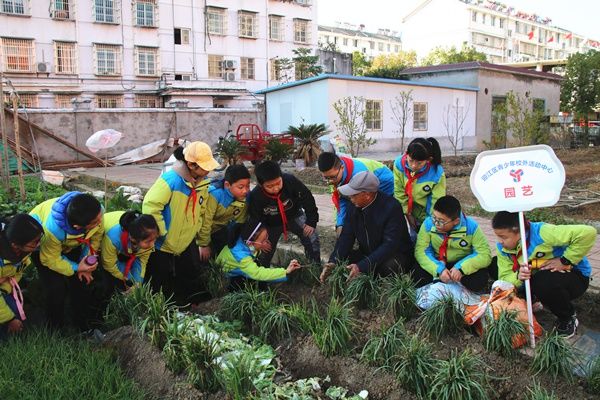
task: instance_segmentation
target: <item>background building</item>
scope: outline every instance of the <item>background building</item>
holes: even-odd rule
[[[568,30],[553,26],[551,19],[529,14],[499,2],[488,0],[423,0],[407,15],[402,20],[402,40],[406,50],[416,50],[418,57],[423,57],[437,46],[447,47],[454,46],[460,48],[463,43],[474,46],[477,50],[486,54],[490,63],[508,63],[540,60],[563,59],[574,53],[600,47],[600,43],[589,39]]]
[[[376,33],[372,33],[364,31],[364,26],[356,26],[348,24],[344,24],[336,27],[318,25],[318,44],[320,48],[332,50],[343,53],[352,53],[355,51],[361,52],[371,59],[379,55],[385,55],[397,53],[402,50],[402,42],[396,31],[392,31],[388,29],[381,29]]]
[[[134,0],[127,2],[119,0],[3,0],[0,5],[0,69],[20,93],[22,103],[30,107],[53,108],[100,108],[180,106],[197,107],[251,107],[259,100],[251,93],[277,83],[274,61],[280,58],[291,58],[293,49],[300,47],[316,48],[317,38],[316,7],[313,0],[207,0],[203,2],[188,0]]]

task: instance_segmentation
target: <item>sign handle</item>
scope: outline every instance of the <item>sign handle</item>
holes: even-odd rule
[[[533,320],[532,302],[531,300],[532,298],[530,284],[530,279],[525,280],[526,298],[528,319],[530,338],[530,342],[531,348],[535,348],[535,338]],[[524,215],[521,210],[519,213],[519,221],[522,252],[523,264],[528,266],[527,237],[525,227],[524,219]]]

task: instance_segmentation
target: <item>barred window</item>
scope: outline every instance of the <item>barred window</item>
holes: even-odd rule
[[[54,42],[54,55],[55,73],[60,74],[77,74],[77,69],[76,43],[68,42]]]
[[[37,94],[25,93],[19,93],[18,98],[18,107],[23,108],[33,108],[38,107],[38,101]],[[9,104],[12,108],[12,100],[9,93],[5,93],[3,97],[4,103]]]
[[[221,35],[225,35],[227,31],[226,9],[213,7],[208,7],[206,14],[207,19],[208,31],[210,34]]]
[[[273,80],[278,81],[281,79],[280,72],[281,72],[278,59],[274,58],[269,61],[270,63],[270,79]]]
[[[427,108],[427,103],[413,103],[413,130],[426,131],[428,123]]]
[[[269,15],[269,39],[272,40],[284,41],[284,27],[285,29],[284,21],[284,17],[276,15]]]
[[[255,38],[258,36],[257,19],[257,14],[253,12],[243,11],[239,11],[238,14],[239,34],[238,32],[239,37]]]
[[[69,0],[52,0],[51,5],[51,14],[52,18],[57,19],[73,19],[73,13],[71,5]]]
[[[152,27],[156,26],[156,5],[154,0],[137,0],[134,5],[135,21],[135,25],[137,26]]]
[[[123,107],[123,95],[96,95],[96,108],[119,108]]]
[[[93,8],[95,20],[96,22],[111,23],[118,23],[118,14],[119,0],[94,0],[94,8]]]
[[[27,5],[26,0],[2,0],[1,3],[2,6],[1,11],[3,13],[16,14],[25,15],[26,13]]]
[[[367,129],[372,130],[382,130],[382,100],[366,100],[365,108],[366,110],[366,119],[365,121]]]
[[[179,45],[186,45],[190,43],[190,29],[184,28],[174,28],[174,44]]]
[[[247,58],[243,57],[240,59],[241,79],[244,80],[254,80],[255,78],[255,59],[253,58]]]
[[[158,75],[158,49],[149,47],[143,47],[135,46],[136,68],[136,74],[144,76],[154,76]]]
[[[217,55],[208,55],[208,72],[209,78],[223,78],[224,69],[223,66],[223,56]]]
[[[135,96],[135,103],[136,107],[141,108],[155,108],[159,107],[158,102],[158,97],[154,95],[147,95],[139,94]]]
[[[302,19],[294,19],[294,42],[303,43],[310,43],[310,21]]]
[[[55,94],[54,100],[55,102],[55,107],[58,108],[72,108],[73,106],[72,102],[71,102],[73,98],[78,97],[74,94]]]
[[[114,45],[95,44],[94,48],[96,71],[96,75],[120,75],[121,71],[120,46]]]
[[[4,69],[7,72],[34,72],[35,59],[34,44],[34,40],[24,39],[2,38],[2,49]]]

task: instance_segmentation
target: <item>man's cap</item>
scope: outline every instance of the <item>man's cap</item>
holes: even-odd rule
[[[379,188],[379,179],[372,172],[368,171],[365,171],[358,173],[352,177],[348,184],[340,186],[338,189],[341,194],[345,196],[351,196],[357,194],[361,192],[377,192]]]
[[[201,168],[206,171],[212,171],[220,165],[213,157],[211,149],[205,142],[196,141],[189,144],[183,149],[184,159],[189,162],[195,163]]]

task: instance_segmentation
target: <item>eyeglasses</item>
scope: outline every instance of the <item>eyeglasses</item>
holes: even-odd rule
[[[454,220],[446,221],[432,217],[432,220],[435,226],[442,227],[452,222]]]
[[[341,169],[342,169],[342,166],[340,165],[335,173],[335,174],[328,176],[323,175],[323,179],[327,182],[332,183],[336,181]]]

